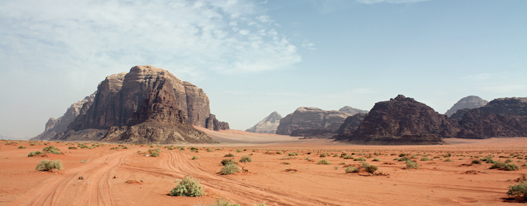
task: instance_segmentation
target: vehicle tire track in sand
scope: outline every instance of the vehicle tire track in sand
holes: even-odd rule
[[[217,194],[226,194],[235,195],[237,200],[241,200],[248,203],[257,202],[277,203],[279,205],[338,205],[361,204],[358,201],[354,203],[350,202],[344,203],[327,199],[323,197],[316,197],[299,193],[292,191],[285,191],[260,185],[252,184],[232,179],[227,176],[223,176],[218,174],[208,172],[204,170],[195,162],[189,160],[190,158],[183,153],[179,152],[167,152],[161,162],[161,167],[176,173],[175,176],[181,178],[186,175],[190,175],[196,178],[200,179],[202,185],[209,188],[208,193],[212,191]]]
[[[135,153],[128,151],[124,151],[103,156],[94,160],[87,164],[70,170],[64,170],[64,175],[56,175],[46,180],[36,187],[14,202],[12,205],[101,205],[112,205],[109,181],[112,178],[111,173]],[[79,176],[84,176],[84,180],[78,180]],[[73,202],[65,202],[66,200]]]

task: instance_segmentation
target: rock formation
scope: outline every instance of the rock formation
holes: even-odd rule
[[[29,139],[35,141],[44,140],[48,140],[55,136],[56,134],[61,133],[66,131],[69,124],[80,114],[83,107],[85,104],[87,108],[92,104],[95,96],[95,92],[91,95],[86,97],[82,100],[72,104],[63,115],[57,119],[51,117],[48,121],[45,126],[45,131],[37,136]]]
[[[259,133],[264,133],[275,134],[278,126],[282,117],[280,114],[275,111],[252,127],[244,131],[248,132]]]
[[[367,115],[366,113],[357,113],[357,114],[347,117],[344,122],[336,132],[334,132],[338,134],[336,137],[337,140],[345,139],[347,137],[351,136],[355,130],[356,130]]]
[[[339,109],[339,111],[347,113],[351,115],[354,115],[360,113],[368,113],[368,111],[367,110],[363,110],[355,108],[349,106],[345,106]]]
[[[461,109],[469,109],[478,108],[484,106],[489,102],[477,96],[468,96],[461,99],[456,103],[444,114],[451,118],[453,114],[457,111]]]
[[[493,100],[483,107],[463,111],[462,119],[458,122],[461,126],[461,130],[458,135],[459,138],[467,138],[476,139],[496,137],[527,137],[527,98],[502,98]],[[458,115],[457,113],[453,115]]]
[[[455,121],[450,120],[447,116],[439,114],[430,107],[411,98],[407,98],[399,94],[396,98],[389,101],[380,102],[376,103],[372,109],[360,124],[358,128],[350,134],[350,130],[343,129],[337,138],[341,140],[347,140],[355,143],[368,144],[443,144],[442,138],[449,137],[455,137],[459,129]]]
[[[328,111],[317,108],[311,107],[299,107],[294,113],[290,114],[285,117],[281,119],[276,131],[276,134],[288,135],[303,136],[319,135],[323,133],[333,133],[337,131],[347,117],[350,116],[348,113],[337,111]]]
[[[56,135],[53,139],[64,140],[77,139],[80,134],[94,139],[97,135],[86,135],[84,130],[103,131],[107,132],[101,141],[122,141],[136,143],[143,143],[214,142],[204,133],[194,129],[192,125],[213,129],[229,129],[228,123],[218,121],[210,112],[209,100],[203,90],[188,82],[183,82],[167,71],[150,66],[135,66],[127,73],[116,74],[109,76],[99,84],[93,104],[87,108],[85,114],[79,115],[68,127],[68,131],[63,134]]]

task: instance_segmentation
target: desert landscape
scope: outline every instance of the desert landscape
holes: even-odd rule
[[[507,193],[509,185],[515,185],[520,178],[525,178],[525,159],[527,148],[527,138],[508,138],[477,140],[447,139],[448,145],[404,146],[378,146],[350,145],[328,140],[298,140],[289,136],[250,133],[234,130],[215,131],[200,128],[221,144],[176,145],[139,145],[90,142],[3,141],[0,145],[1,186],[0,205],[207,205],[215,203],[218,198],[242,205],[261,203],[268,205],[483,205],[510,205]],[[169,196],[170,192],[185,175],[200,180],[206,195],[199,197]],[[45,159],[62,161],[65,169],[48,172],[35,170],[36,164]],[[501,162],[511,161],[521,169],[513,171],[490,169],[493,164],[481,160],[488,157]],[[243,169],[239,172],[231,175],[221,175],[222,159],[232,159]],[[40,150],[48,146],[54,146],[60,150],[61,155],[49,153],[28,157],[29,152]],[[345,171],[349,166],[360,168],[363,162],[374,165],[379,169],[371,173],[362,169],[355,173]],[[418,164],[416,169],[405,169],[406,161],[398,161],[402,154]],[[157,148],[161,151],[157,157],[144,155],[148,150]],[[249,156],[253,162],[238,162],[242,156]],[[319,164],[319,160],[327,160],[330,164]],[[231,153],[234,157],[224,157]],[[479,165],[474,160],[480,160]]]

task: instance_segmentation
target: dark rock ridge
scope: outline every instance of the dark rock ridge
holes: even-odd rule
[[[497,137],[527,137],[527,98],[502,98],[493,100],[483,107],[463,111],[462,119],[458,121],[461,126],[461,130],[458,135],[459,138],[476,138],[474,139]],[[458,115],[459,111],[452,116]]]
[[[334,132],[338,134],[336,137],[337,140],[341,140],[341,139],[352,135],[354,131],[358,128],[360,124],[364,119],[367,115],[367,113],[358,113],[354,115],[347,117],[344,122],[336,132]]]
[[[193,125],[217,130],[229,128],[228,123],[218,121],[215,116],[210,113],[209,100],[203,90],[188,82],[181,81],[168,71],[150,66],[135,66],[127,73],[116,74],[109,76],[99,84],[93,104],[85,109],[85,113],[78,116],[68,127],[68,131],[53,138],[59,140],[66,140],[79,139],[76,134],[95,139],[98,135],[87,135],[85,131],[90,130],[96,131],[99,135],[101,130],[107,132],[100,141],[121,141],[135,143],[172,143],[191,142],[215,142],[203,132],[194,129]]]
[[[399,94],[396,98],[389,101],[379,102],[375,105],[360,124],[356,130],[343,128],[337,138],[341,140],[347,140],[355,143],[368,144],[443,144],[442,138],[449,137],[455,137],[459,129],[455,121],[450,120],[446,115],[442,115],[423,103],[418,102],[411,98],[407,98]]]
[[[461,109],[469,109],[478,108],[484,106],[489,102],[477,96],[468,96],[461,99],[456,103],[444,114],[451,118],[453,114],[457,111]]]
[[[349,106],[345,106],[339,109],[339,111],[347,113],[351,115],[354,115],[360,113],[368,113],[368,111],[367,110],[363,110],[355,108]]]
[[[62,116],[57,119],[51,117],[48,121],[45,126],[45,131],[37,136],[29,139],[35,141],[44,140],[48,140],[54,137],[56,134],[61,133],[66,131],[69,124],[74,121],[77,116],[86,110],[82,110],[84,106],[88,107],[92,104],[95,97],[95,92],[91,95],[86,97],[82,100],[72,104],[66,111]]]
[[[248,129],[244,131],[248,132],[259,133],[264,133],[275,134],[278,126],[282,117],[277,111],[273,112],[268,116],[263,119],[255,125]]]
[[[285,117],[281,119],[276,131],[276,134],[289,135],[301,136],[320,135],[321,133],[328,132],[333,133],[337,131],[347,117],[350,116],[348,113],[337,111],[328,111],[317,108],[311,107],[299,107],[293,114],[289,114]]]

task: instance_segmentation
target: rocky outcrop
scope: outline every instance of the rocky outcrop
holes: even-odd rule
[[[355,108],[349,106],[345,106],[341,108],[340,107],[339,111],[347,113],[351,115],[354,115],[360,113],[368,113],[368,111],[367,110],[363,110]]]
[[[311,107],[299,107],[294,113],[290,114],[285,117],[281,119],[276,131],[276,134],[289,135],[304,136],[308,136],[314,132],[313,136],[314,135],[319,135],[321,132],[326,131],[333,133],[337,131],[347,117],[350,116],[348,113],[337,111],[328,111],[317,108]]]
[[[226,122],[221,121],[217,120],[215,115],[211,114],[209,114],[211,115],[207,118],[205,127],[209,129],[211,129],[217,131],[222,130],[226,130],[230,129],[229,124]]]
[[[35,141],[44,140],[48,140],[54,137],[55,135],[66,131],[69,124],[74,121],[76,117],[80,114],[84,112],[83,107],[90,107],[93,102],[95,96],[95,92],[91,95],[86,97],[82,100],[72,104],[66,111],[62,116],[57,119],[51,117],[48,121],[45,126],[45,131],[37,136],[29,139]]]
[[[150,66],[135,66],[127,73],[116,74],[109,76],[99,84],[93,103],[86,111],[84,115],[80,115],[68,126],[68,130],[79,131],[91,129],[109,131],[101,141],[122,141],[136,143],[150,143],[215,142],[204,133],[194,129],[192,125],[213,129],[228,129],[228,124],[217,120],[214,115],[210,115],[209,100],[203,90],[190,83],[181,81],[168,71]],[[56,137],[60,139],[64,137]]]
[[[457,111],[461,109],[469,109],[478,108],[484,106],[489,102],[477,96],[468,96],[461,99],[456,103],[444,114],[451,118],[453,114]]]
[[[338,139],[351,141],[351,142],[363,144],[443,144],[442,138],[449,137],[455,137],[459,129],[455,121],[450,120],[447,116],[438,113],[428,106],[411,98],[407,98],[402,95],[398,95],[395,99],[391,99],[390,101],[378,102],[367,115],[356,130],[349,136],[349,130],[344,130],[339,134]]]
[[[358,128],[360,124],[364,119],[367,115],[366,113],[358,113],[354,115],[347,117],[344,122],[340,127],[335,133],[337,133],[336,139],[339,140],[345,139],[353,134],[354,131]]]
[[[483,107],[468,110],[464,112],[459,123],[461,126],[461,130],[458,135],[459,138],[467,138],[476,139],[496,137],[527,137],[527,98],[502,98],[493,100]]]
[[[264,133],[275,134],[278,126],[282,117],[279,113],[275,111],[252,127],[244,131],[248,132],[259,133]]]

